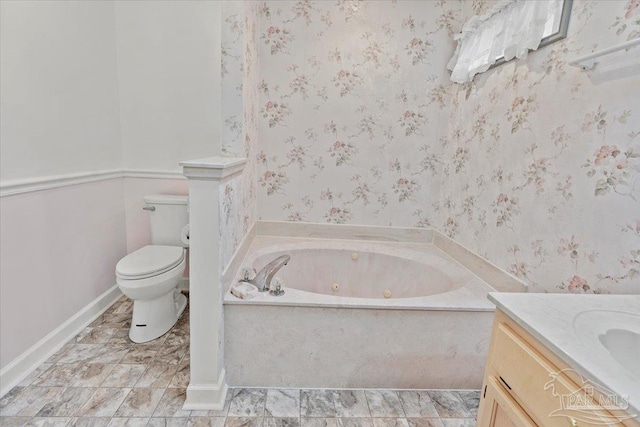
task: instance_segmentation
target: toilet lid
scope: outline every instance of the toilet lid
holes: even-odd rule
[[[169,270],[182,262],[184,258],[184,248],[176,246],[152,245],[148,245],[129,254],[119,261],[116,266],[116,274],[123,277],[134,277],[147,276],[159,274]]]

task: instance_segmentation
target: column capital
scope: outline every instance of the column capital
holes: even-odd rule
[[[239,157],[223,157],[217,156],[193,160],[181,161],[179,165],[183,167],[183,175],[190,179],[219,181],[240,173],[243,169],[247,159]]]

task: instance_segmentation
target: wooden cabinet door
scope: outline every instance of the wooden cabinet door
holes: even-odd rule
[[[482,399],[478,416],[478,420],[477,427],[536,427],[536,425],[508,393],[499,380],[492,376],[489,376],[487,381],[484,395]]]

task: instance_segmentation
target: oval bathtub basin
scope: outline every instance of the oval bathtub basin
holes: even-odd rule
[[[493,305],[486,300],[487,292],[494,290],[434,246],[426,244],[310,239],[271,238],[271,243],[261,239],[249,252],[242,265],[259,271],[277,257],[286,254],[291,256],[290,262],[274,275],[284,282],[285,294],[276,298],[268,293],[260,293],[256,299],[244,301],[227,292],[225,303],[238,303],[280,305],[349,306],[432,309],[454,309],[493,310]],[[240,271],[235,280],[240,280]]]
[[[258,271],[277,256],[288,253],[292,258],[288,265],[282,268],[275,276],[284,280],[285,285],[303,291],[344,297],[367,298],[385,298],[384,291],[390,291],[390,298],[406,298],[421,297],[450,291],[462,285],[461,281],[456,282],[439,267],[424,262],[384,253],[358,250],[314,248],[295,249],[273,252],[260,256],[253,262],[253,267]],[[358,254],[356,261],[351,256]]]

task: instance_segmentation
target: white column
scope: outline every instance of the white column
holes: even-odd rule
[[[247,159],[240,158],[210,157],[210,158],[180,162],[184,174],[189,180],[190,265],[190,289],[189,293],[190,305],[190,378],[184,410],[218,410],[223,408],[227,391],[225,380],[224,357],[222,348],[224,327],[222,299],[223,295],[220,260],[220,193],[223,183],[232,176],[241,172]]]

